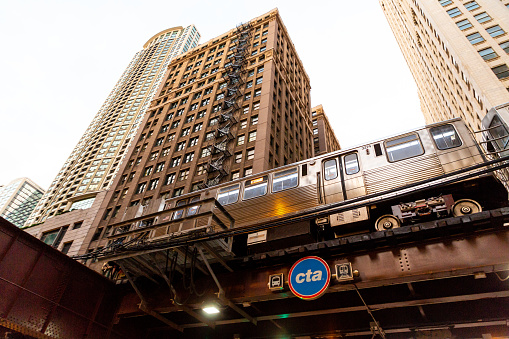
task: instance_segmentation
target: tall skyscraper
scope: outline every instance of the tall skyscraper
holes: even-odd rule
[[[0,216],[17,226],[22,227],[39,200],[43,197],[44,190],[28,178],[19,178],[0,188]]]
[[[146,111],[158,88],[170,62],[174,57],[195,47],[198,43],[200,35],[193,24],[185,28],[176,27],[165,30],[155,35],[145,43],[142,50],[137,52],[76,146],[58,174],[26,223],[28,225],[44,222],[48,218],[75,209],[85,209],[91,207],[99,191],[107,189],[111,183],[126,152],[142,121]]]
[[[96,230],[91,228],[80,254],[105,246],[107,242],[106,236],[111,224],[147,213],[157,212],[166,200],[213,185],[264,171],[313,156],[313,144],[310,99],[310,83],[301,61],[277,10],[275,9],[217,37],[173,60],[161,87],[146,116],[135,142],[132,146],[116,179],[101,208]]]
[[[504,103],[509,102],[509,39],[507,33],[509,29],[509,0],[380,0],[380,3],[418,86],[421,108],[427,123],[458,117],[462,117],[473,130],[481,130],[481,120],[490,108]]]
[[[319,105],[312,108],[313,139],[314,149],[314,154],[315,156],[334,151],[341,149],[339,142],[333,130],[325,113],[322,105]]]

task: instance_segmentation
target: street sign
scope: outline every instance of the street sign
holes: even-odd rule
[[[338,264],[335,265],[336,277],[337,281],[341,282],[344,281],[349,281],[354,280],[353,274],[352,267],[350,262],[346,263]]]
[[[268,286],[271,291],[273,291],[282,290],[284,286],[283,285],[284,281],[284,277],[283,273],[278,273],[280,274],[274,274],[269,276],[269,281]]]
[[[291,267],[289,274],[289,287],[293,294],[302,299],[307,300],[315,299],[321,296],[327,289],[329,285],[331,274],[328,264],[321,258],[314,256],[309,256],[299,260]]]

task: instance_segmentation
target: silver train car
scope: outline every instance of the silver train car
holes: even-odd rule
[[[455,181],[446,176],[486,162],[485,152],[460,118],[430,125],[398,135],[355,147],[323,155],[232,181],[165,201],[165,209],[175,209],[173,220],[196,213],[199,208],[196,202],[214,197],[234,219],[234,227],[238,228],[269,223],[320,210],[316,218],[301,218],[292,223],[251,233],[240,240],[251,252],[266,251],[282,246],[287,247],[351,234],[391,229],[399,226],[433,218],[470,214],[507,205],[507,191],[493,173],[485,173],[464,178],[457,176]],[[427,179],[434,179],[433,185],[428,183]],[[423,183],[417,187],[411,186],[417,183]],[[185,207],[192,202],[193,207]]]

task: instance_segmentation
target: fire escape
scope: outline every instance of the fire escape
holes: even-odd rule
[[[225,67],[225,72],[223,77],[226,81],[226,86],[224,89],[223,96],[219,104],[219,111],[217,128],[215,132],[213,143],[208,146],[212,158],[209,162],[207,168],[207,178],[202,185],[205,188],[219,184],[223,178],[229,176],[229,168],[225,162],[232,154],[229,144],[237,137],[233,128],[238,122],[236,118],[241,108],[243,98],[244,82],[243,78],[248,55],[250,47],[251,25],[247,23],[237,26],[235,34],[237,38],[233,47],[233,58]]]

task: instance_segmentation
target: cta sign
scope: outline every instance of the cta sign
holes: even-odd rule
[[[330,268],[324,260],[315,256],[310,256],[298,260],[292,267],[289,272],[289,286],[293,294],[302,299],[307,300],[311,300],[320,297],[328,288],[331,276]]]

